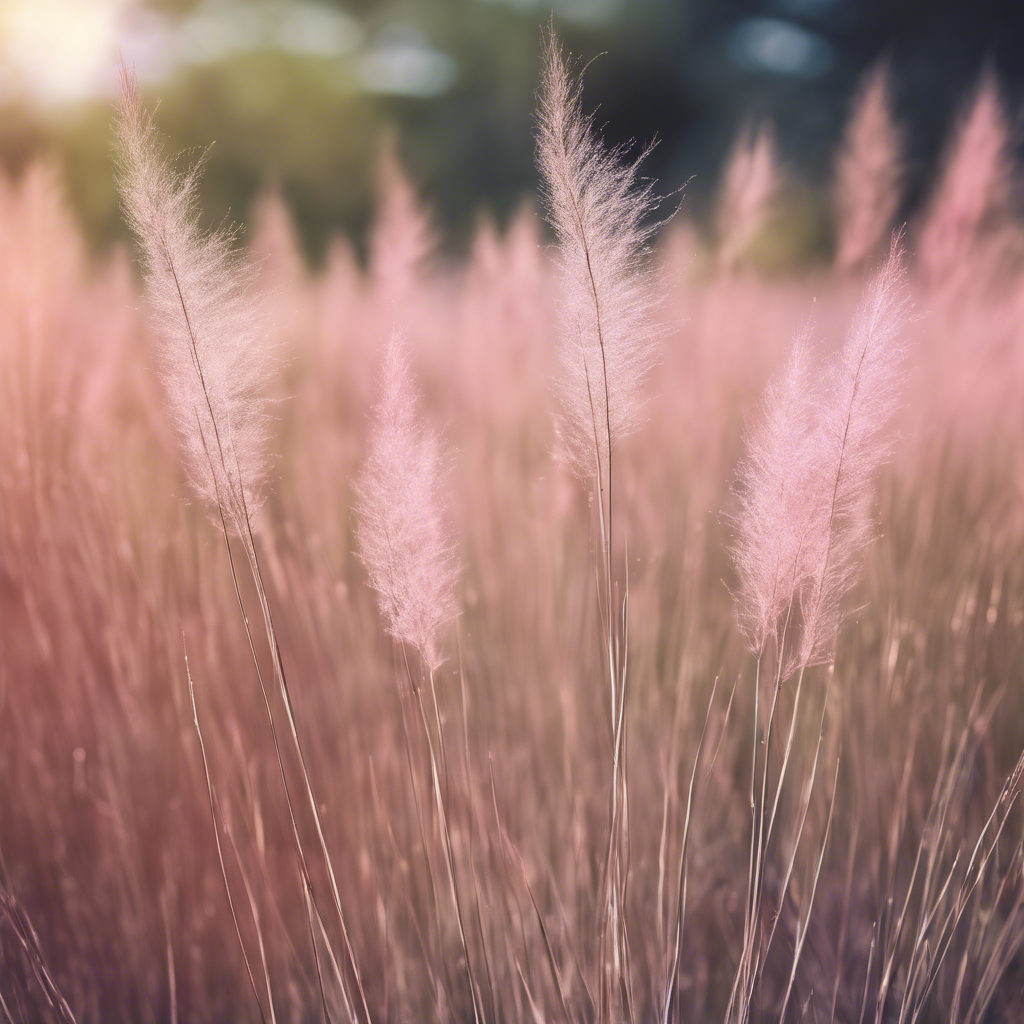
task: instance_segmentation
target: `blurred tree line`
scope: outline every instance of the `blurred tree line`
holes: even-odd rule
[[[661,139],[648,165],[666,193],[685,186],[685,203],[698,219],[707,218],[723,159],[740,124],[771,120],[791,180],[790,203],[808,222],[799,242],[811,256],[828,252],[828,189],[831,161],[852,92],[863,73],[882,57],[892,66],[895,112],[907,131],[911,207],[926,187],[950,123],[986,60],[996,71],[1012,110],[1024,72],[1024,4],[993,0],[950,2],[859,0],[562,0],[554,4],[527,0],[318,0],[351,18],[360,35],[349,52],[330,53],[260,44],[227,49],[219,59],[184,60],[168,76],[144,85],[144,97],[175,148],[206,159],[203,200],[210,217],[245,222],[256,190],[276,183],[292,207],[306,249],[316,261],[330,232],[342,228],[360,240],[372,209],[375,159],[388,133],[396,135],[403,160],[454,248],[463,245],[481,208],[502,220],[535,189],[532,137],[541,32],[550,19],[579,59],[588,61],[585,99],[611,143]],[[0,157],[13,172],[38,152],[54,155],[63,166],[70,195],[94,245],[101,248],[124,234],[112,185],[110,97],[55,109],[10,103],[0,111]],[[222,10],[208,0],[154,0],[144,6],[173,26],[203,10]],[[403,73],[419,73],[413,59],[445,60],[443,80],[418,92],[401,88]],[[393,59],[382,81],[367,82],[368,60]],[[235,0],[256,7],[267,0]]]

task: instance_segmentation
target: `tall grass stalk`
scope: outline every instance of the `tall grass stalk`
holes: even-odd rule
[[[222,528],[235,591],[271,728],[304,882],[312,898],[312,885],[299,833],[270,701],[261,673],[235,571],[228,526],[237,535],[246,554],[262,612],[270,654],[332,891],[348,959],[368,1024],[370,1016],[343,912],[337,883],[297,729],[281,653],[263,581],[249,507],[262,499],[257,486],[266,457],[265,415],[258,395],[271,371],[260,351],[259,323],[251,309],[251,280],[227,233],[203,234],[196,209],[197,167],[181,178],[163,158],[157,128],[141,106],[134,72],[122,65],[118,130],[121,192],[128,218],[144,250],[147,285],[163,338],[160,359],[191,475],[201,495],[215,508]]]
[[[580,83],[571,79],[557,36],[550,30],[545,45],[537,144],[538,161],[543,179],[547,214],[557,236],[559,266],[562,276],[562,321],[561,436],[570,465],[582,480],[596,482],[600,539],[598,567],[598,608],[603,630],[609,685],[613,761],[608,849],[605,863],[606,923],[601,945],[609,944],[610,964],[602,951],[602,1015],[623,997],[632,1017],[627,940],[622,917],[628,859],[628,795],[625,749],[627,683],[628,587],[616,583],[613,484],[613,451],[617,440],[636,427],[645,383],[657,358],[656,330],[652,316],[655,297],[645,263],[654,226],[649,217],[655,202],[651,184],[641,181],[637,170],[648,149],[630,161],[622,151],[606,149],[593,127],[593,118],[582,112]]]
[[[221,875],[238,944],[242,954],[247,976],[258,1008],[261,1020],[266,1024],[267,1018],[255,981],[255,977],[241,933],[234,901],[227,875],[220,835],[220,825],[218,820],[216,795],[210,772],[197,709],[195,703],[194,686],[189,668],[186,650],[185,655],[186,673],[193,712],[193,718],[200,746],[209,799],[211,818]],[[273,1019],[272,999],[268,981],[268,999],[270,1003],[271,1021]]]
[[[903,380],[904,339],[910,308],[905,286],[905,261],[898,234],[894,236],[889,258],[867,287],[845,345],[827,365],[822,387],[805,370],[804,339],[797,341],[784,379],[768,388],[760,421],[748,435],[749,454],[741,469],[741,507],[734,550],[741,583],[738,595],[740,621],[752,652],[757,656],[751,789],[752,826],[744,941],[726,1017],[746,1021],[757,973],[768,950],[760,944],[760,921],[765,864],[791,756],[806,668],[833,658],[844,596],[855,581],[871,529],[871,485],[879,465],[892,448],[887,432]],[[798,670],[792,713],[769,816],[766,801],[777,703],[782,683]],[[775,638],[776,670],[767,719],[760,782],[760,807],[754,807],[754,781],[758,776],[758,698],[762,662],[769,640]],[[798,631],[795,648],[789,644],[790,629]],[[803,827],[802,821],[793,839],[794,849]]]
[[[447,756],[434,676],[443,659],[439,647],[440,633],[455,613],[454,589],[458,571],[441,490],[444,468],[439,437],[422,426],[417,419],[418,392],[412,380],[409,357],[396,329],[386,345],[380,376],[380,391],[371,445],[357,483],[356,532],[361,557],[389,632],[400,646],[407,679],[418,710],[429,753],[431,781],[448,881],[469,981],[474,1019],[479,1024],[483,1020],[482,999],[476,979],[466,930],[450,830],[446,794],[449,789]],[[416,682],[405,645],[415,648],[427,672],[437,744],[423,700],[422,686]]]

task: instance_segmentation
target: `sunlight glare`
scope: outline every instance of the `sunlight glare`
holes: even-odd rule
[[[8,87],[44,104],[57,104],[76,101],[92,94],[111,66],[116,53],[120,15],[131,0],[6,0],[0,7],[0,61]]]

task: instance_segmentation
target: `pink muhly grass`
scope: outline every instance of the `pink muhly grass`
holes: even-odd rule
[[[205,232],[199,227],[198,166],[181,175],[163,157],[160,134],[140,103],[134,72],[122,66],[117,126],[119,185],[126,217],[140,243],[148,297],[160,343],[156,356],[184,451],[186,466],[197,493],[218,511],[225,533],[233,528],[241,538],[257,592],[289,732],[298,757],[302,783],[314,819],[347,954],[367,1021],[369,1015],[318,807],[296,723],[281,652],[251,530],[252,520],[264,497],[269,436],[266,391],[277,364],[267,344],[264,314],[255,286],[257,269],[234,248],[235,235],[228,229]],[[313,911],[321,917],[308,872],[306,853],[295,823],[295,812],[278,737],[277,720],[259,667],[228,541],[227,550],[235,592],[260,685],[292,824],[311,928]],[[213,788],[206,775],[218,850],[220,844]],[[230,884],[221,862],[225,892],[234,915]],[[248,968],[248,958],[240,931],[236,933]],[[262,1001],[253,981],[253,991],[263,1017]],[[200,725],[193,705],[196,728]]]
[[[369,238],[369,278],[380,300],[389,307],[389,312],[400,311],[403,304],[413,298],[426,262],[438,244],[430,213],[423,205],[399,158],[397,142],[393,136],[387,136],[382,146],[376,168],[376,215]]]
[[[360,556],[366,568],[388,631],[397,640],[415,647],[431,672],[444,661],[437,647],[441,630],[458,613],[455,592],[458,570],[441,488],[446,469],[439,436],[422,425],[418,418],[419,394],[411,376],[409,358],[397,333],[391,334],[380,373],[380,392],[368,453],[356,484],[356,538]]]
[[[732,551],[740,582],[736,596],[740,629],[752,651],[762,655],[770,638],[780,642],[784,615],[792,600],[801,549],[799,510],[808,484],[805,476],[809,439],[816,413],[808,356],[809,329],[796,339],[783,374],[769,383],[762,398],[760,414],[745,432],[747,453],[739,468],[739,527]]]
[[[894,437],[889,425],[897,412],[905,384],[906,330],[911,318],[912,302],[906,284],[906,260],[899,233],[893,239],[888,258],[869,283],[853,319],[845,344],[830,363],[821,397],[822,409],[811,450],[818,484],[807,507],[808,519],[799,584],[799,602],[802,621],[801,644],[794,668],[829,661],[834,654],[843,598],[860,576],[863,550],[875,534],[872,507],[874,476],[892,452]]]
[[[873,535],[872,502],[874,476],[891,451],[893,439],[889,428],[903,390],[906,349],[905,332],[912,306],[906,286],[906,263],[899,236],[894,237],[889,257],[870,282],[859,305],[843,348],[827,363],[817,383],[807,369],[802,340],[798,342],[784,377],[767,390],[761,420],[748,436],[748,455],[739,472],[743,487],[733,555],[740,581],[737,597],[740,624],[750,648],[761,657],[770,638],[777,639],[781,679],[802,668],[833,658],[844,598],[859,577],[862,552]]]
[[[117,122],[118,185],[126,218],[138,240],[153,323],[160,343],[154,354],[183,451],[185,466],[195,491],[208,504],[223,511],[228,526],[243,534],[264,500],[270,425],[266,394],[277,364],[266,342],[261,306],[254,291],[254,269],[234,247],[235,233],[225,228],[208,232],[200,227],[198,198],[199,164],[184,173],[177,172],[163,153],[163,141],[150,115],[141,106],[134,70],[122,67]]]
[[[957,269],[958,261],[972,249],[980,236],[1003,227],[1007,217],[1011,193],[1012,179],[1007,126],[995,76],[990,71],[983,76],[969,112],[962,118],[946,157],[943,171],[920,232],[918,260],[931,276],[942,276]]]
[[[306,267],[291,211],[279,185],[273,184],[263,189],[257,196],[250,211],[249,250],[262,282],[266,282],[271,289],[295,289],[306,278]]]
[[[779,192],[779,181],[773,132],[769,125],[763,125],[754,133],[748,127],[741,130],[725,167],[717,214],[719,239],[719,260],[724,267],[731,267],[735,265],[770,218]]]
[[[621,149],[606,149],[593,127],[593,116],[582,113],[579,81],[571,81],[557,36],[552,32],[547,39],[540,97],[537,152],[547,216],[556,234],[561,285],[561,438],[572,469],[584,481],[603,476],[614,444],[637,427],[644,385],[656,361],[658,330],[652,315],[656,304],[646,265],[654,226],[646,219],[656,205],[651,184],[640,181],[637,168],[650,149],[644,149],[636,159],[627,160]]]
[[[638,427],[644,387],[656,360],[660,330],[653,318],[657,305],[650,266],[650,238],[658,226],[647,219],[656,205],[652,184],[640,181],[637,171],[649,148],[630,161],[621,149],[607,149],[594,129],[593,116],[582,113],[580,82],[571,80],[554,31],[547,38],[541,88],[537,148],[547,215],[557,237],[561,289],[561,436],[570,467],[584,483],[596,478],[601,529],[601,554],[598,597],[607,665],[614,743],[609,831],[605,865],[604,929],[600,939],[602,951],[615,950],[605,963],[603,1001],[620,992],[620,953],[626,941],[622,912],[628,872],[626,833],[627,780],[625,746],[627,602],[617,606],[613,577],[612,452],[618,440]]]
[[[836,196],[839,237],[836,260],[842,270],[858,266],[876,253],[891,229],[899,202],[903,174],[901,133],[893,122],[890,109],[888,71],[884,64],[880,64],[871,71],[862,84],[846,129],[836,168]]]

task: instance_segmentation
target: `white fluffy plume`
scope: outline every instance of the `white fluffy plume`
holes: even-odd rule
[[[772,636],[779,644],[787,610],[793,599],[798,577],[806,492],[812,481],[808,478],[809,446],[818,413],[810,366],[808,329],[795,342],[782,375],[769,383],[762,398],[759,414],[746,430],[747,453],[739,468],[739,501],[738,528],[732,551],[739,578],[737,596],[739,626],[751,650],[760,655]]]
[[[896,235],[888,258],[869,284],[854,317],[844,345],[818,372],[811,373],[803,337],[796,343],[786,373],[766,390],[761,418],[747,434],[747,456],[740,468],[741,496],[733,554],[739,578],[737,598],[740,625],[751,649],[760,656],[773,636],[779,648],[782,678],[801,667],[828,661],[834,653],[844,598],[859,576],[864,548],[873,535],[872,501],[874,476],[892,449],[890,425],[900,400],[905,375],[906,331],[911,311],[904,252]]]
[[[360,556],[366,567],[389,633],[397,640],[415,646],[431,671],[443,661],[437,645],[442,627],[457,615],[455,592],[458,570],[441,489],[444,473],[444,460],[439,435],[423,427],[418,418],[419,394],[411,377],[409,358],[397,333],[391,334],[380,373],[380,391],[368,453],[356,485],[356,538]]]
[[[818,486],[806,511],[799,598],[802,621],[801,647],[795,661],[802,666],[831,660],[841,619],[843,598],[860,575],[864,548],[873,537],[873,480],[880,466],[890,457],[894,438],[890,427],[903,393],[907,348],[906,331],[913,305],[906,284],[906,257],[896,234],[888,258],[869,283],[854,316],[845,344],[830,365],[822,398],[822,412],[810,450]]]
[[[266,339],[252,268],[235,247],[230,230],[204,231],[199,224],[197,167],[180,174],[164,155],[161,135],[140,102],[134,71],[123,67],[117,123],[119,188],[126,217],[139,242],[149,304],[160,344],[154,353],[183,449],[186,468],[196,492],[212,507],[222,509],[228,524],[242,534],[262,503],[266,485],[269,418],[266,394],[277,365]]]
[[[584,480],[599,476],[607,464],[610,447],[637,426],[643,386],[656,360],[658,332],[652,316],[656,301],[645,265],[653,229],[647,218],[655,205],[651,185],[640,181],[637,168],[647,151],[631,161],[619,150],[605,148],[593,128],[593,117],[582,113],[579,83],[571,81],[557,37],[552,31],[547,40],[540,100],[537,154],[542,175],[547,216],[556,233],[563,290],[561,306],[562,332],[561,433],[573,470]]]

